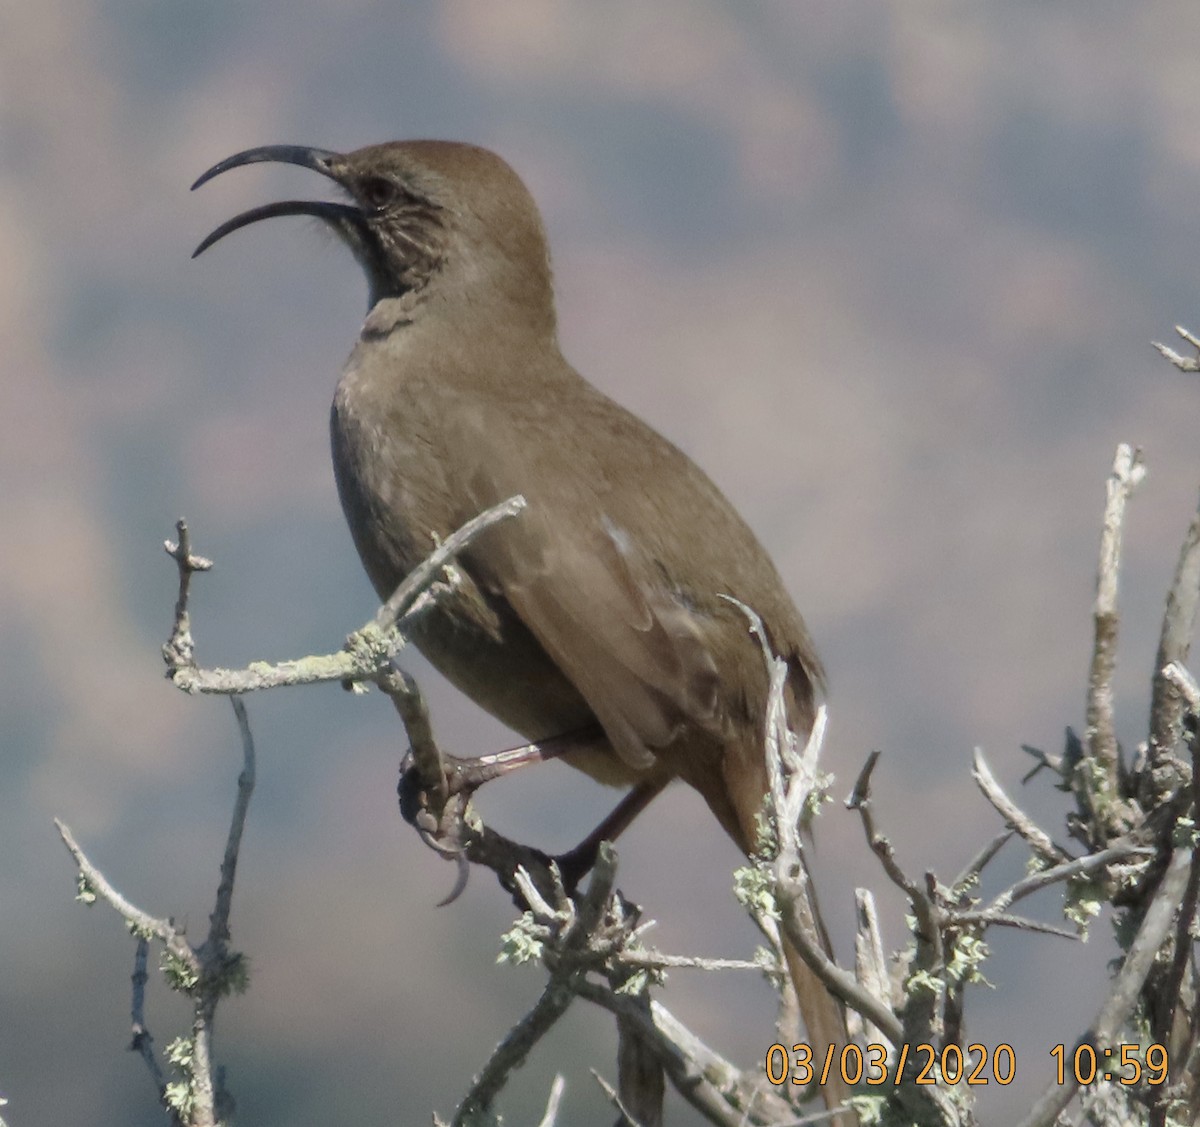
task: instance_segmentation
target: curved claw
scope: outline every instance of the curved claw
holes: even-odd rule
[[[439,838],[435,828],[431,828],[418,824],[416,828],[419,836],[425,845],[443,858],[452,859],[462,856],[463,851],[460,845],[445,845]]]
[[[457,863],[458,869],[454,886],[446,897],[437,903],[436,907],[444,907],[457,900],[467,886],[470,873],[470,864],[466,857],[465,853],[460,851],[454,857]]]

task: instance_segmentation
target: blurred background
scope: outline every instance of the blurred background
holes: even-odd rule
[[[998,5],[684,2],[268,0],[46,0],[0,8],[0,1083],[11,1127],[161,1123],[145,1067],[126,1051],[132,943],[110,909],[74,904],[74,872],[50,822],[61,816],[117,886],[145,909],[205,929],[241,756],[227,703],[185,698],[163,680],[159,646],[169,630],[176,575],[160,544],[183,514],[217,569],[197,581],[193,605],[199,660],[223,665],[330,651],[375,609],[334,497],[327,447],[327,403],[364,311],[365,288],[352,258],[309,220],[264,223],[189,262],[198,239],[240,208],[330,187],[298,168],[243,169],[191,196],[187,185],[211,163],[244,147],[285,141],[342,149],[394,138],[449,137],[494,147],[518,169],[541,204],[554,250],[564,351],[586,376],[685,447],[724,488],[768,546],[806,616],[831,675],[831,730],[824,758],[842,798],[871,748],[885,752],[875,778],[876,814],[909,871],[951,877],[1000,825],[969,783],[969,755],[978,744],[1021,803],[1061,838],[1064,799],[1042,778],[1022,789],[1023,742],[1059,751],[1065,724],[1081,726],[1103,485],[1118,440],[1143,445],[1150,473],[1129,514],[1117,718],[1127,748],[1142,739],[1161,603],[1200,482],[1199,387],[1149,348],[1178,322],[1198,328],[1200,9],[1181,0]],[[496,1042],[540,992],[541,972],[493,965],[513,908],[482,874],[454,906],[434,910],[454,876],[398,818],[393,790],[403,739],[388,702],[326,686],[250,700],[260,766],[233,915],[234,943],[250,957],[251,992],[222,1006],[217,1047],[244,1124],[421,1123],[451,1110]],[[1088,943],[994,933],[989,981],[970,996],[970,1038],[1016,1048],[1017,1082],[979,1091],[983,1123],[1004,1124],[1053,1078],[1049,1048],[1080,1033],[1100,1005],[1113,946],[1104,921]],[[757,940],[729,892],[737,856],[693,795],[674,788],[621,843],[621,886],[659,922],[655,940],[669,951],[749,957]],[[510,1124],[536,1123],[555,1070],[569,1078],[562,1123],[613,1122],[587,1066],[614,1076],[612,1021],[579,1003],[511,1085],[502,1107]],[[489,788],[482,809],[496,827],[553,850],[570,845],[616,798],[556,765]],[[771,994],[757,978],[676,972],[662,999],[722,1052],[753,1068],[774,1038]],[[853,817],[836,804],[818,825],[817,862],[825,912],[848,955],[855,884],[878,889],[888,945],[904,943],[904,923]],[[411,656],[445,746],[472,755],[513,741]],[[152,983],[149,1016],[159,1047],[184,1030],[185,1010]],[[994,879],[1021,874],[1023,851],[1010,846]],[[697,1122],[676,1100],[671,1123]],[[1055,919],[1057,894],[1035,907]]]

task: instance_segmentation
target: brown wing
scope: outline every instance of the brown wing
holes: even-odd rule
[[[515,493],[526,495],[526,511],[488,532],[463,560],[483,590],[506,601],[592,710],[623,760],[641,770],[686,727],[722,734],[730,721],[757,724],[765,681],[754,661],[733,656],[752,644],[739,613],[717,597],[733,594],[770,622],[776,648],[790,658],[795,650],[810,677],[820,673],[804,628],[763,549],[713,483],[671,443],[588,385],[560,377],[546,383],[545,394],[516,400],[496,389],[446,414],[444,434],[456,449],[450,463],[465,469],[459,485],[469,508],[458,513],[460,522]]]
[[[534,492],[524,513],[490,531],[467,558],[468,566],[485,590],[506,600],[587,702],[618,754],[630,767],[640,770],[653,766],[655,750],[670,744],[686,725],[711,726],[716,722],[718,682],[716,665],[705,643],[700,621],[669,586],[636,542],[597,508],[584,503],[570,513],[549,514]],[[480,470],[472,492],[489,503],[504,496],[493,467]]]
[[[461,486],[472,511],[461,513],[462,520],[514,494],[524,494],[529,504],[522,513],[488,531],[462,558],[466,568],[484,591],[505,601],[587,703],[622,760],[637,771],[652,767],[656,750],[668,746],[684,726],[715,724],[718,704],[717,666],[704,640],[703,621],[671,586],[644,540],[609,513],[623,490],[614,490],[609,462],[597,456],[596,438],[603,439],[606,455],[618,454],[621,436],[611,425],[630,417],[600,396],[605,417],[580,421],[578,398],[560,415],[558,428],[547,428],[543,416],[557,405],[547,400],[515,403],[500,397],[484,406],[477,399],[470,410],[457,410],[447,437],[457,446],[455,463],[467,468]]]

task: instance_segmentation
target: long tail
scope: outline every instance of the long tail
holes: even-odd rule
[[[784,953],[793,987],[796,993],[800,1012],[806,1028],[807,1042],[812,1052],[812,1066],[819,1077],[828,1053],[832,1062],[827,1081],[820,1089],[827,1108],[843,1105],[851,1093],[841,1074],[842,1052],[849,1040],[843,1007],[829,992],[800,954],[784,937]],[[808,905],[818,937],[826,954],[832,956],[832,949],[818,910],[810,879],[808,883]],[[857,1120],[848,1112],[832,1121],[836,1127],[851,1127]]]
[[[818,1078],[831,1045],[833,1065],[820,1091],[828,1109],[844,1105],[851,1092],[840,1072],[841,1053],[849,1041],[842,1004],[832,996],[800,954],[784,937],[784,953]],[[748,855],[755,840],[756,822],[767,786],[762,744],[757,734],[748,734],[748,738],[725,748],[721,783],[711,776],[703,780],[708,786],[695,784],[727,832]],[[817,937],[826,954],[832,958],[832,948],[820,914],[811,877],[806,882],[808,911]],[[852,1112],[846,1112],[831,1121],[835,1127],[854,1127],[857,1121]]]

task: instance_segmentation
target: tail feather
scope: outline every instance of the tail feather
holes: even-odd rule
[[[807,1042],[813,1054],[813,1065],[819,1079],[827,1053],[831,1053],[832,1066],[821,1092],[826,1106],[831,1109],[845,1103],[850,1094],[850,1088],[842,1078],[840,1065],[842,1052],[848,1042],[848,1034],[843,1006],[830,993],[805,960],[784,936],[784,955],[806,1029]],[[825,953],[832,957],[832,949],[818,911],[810,880],[808,884],[808,912]],[[836,1127],[850,1127],[855,1121],[850,1112],[832,1121]]]
[[[841,1054],[849,1040],[843,1006],[829,991],[785,936],[784,955],[819,1078],[826,1055],[832,1045],[832,1066],[820,1091],[828,1109],[843,1105],[851,1093],[840,1072]],[[761,738],[756,736],[726,746],[723,762],[723,784],[719,794],[704,794],[710,806],[728,833],[748,855],[755,843],[757,823],[767,785]],[[806,902],[800,907],[825,953],[832,959],[833,950],[820,914],[811,877],[806,870]],[[852,1127],[857,1121],[853,1113],[846,1112],[831,1121],[835,1127]]]

